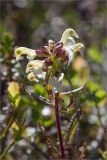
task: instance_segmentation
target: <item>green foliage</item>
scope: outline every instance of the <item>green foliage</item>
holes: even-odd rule
[[[25,4],[14,1],[9,2],[5,1],[1,1],[2,9],[0,32],[0,72],[1,94],[0,123],[0,146],[0,152],[4,152],[3,151],[7,145],[7,148],[13,139],[17,142],[13,147],[6,155],[4,159],[10,159],[10,160],[23,158],[28,159],[48,159],[51,157],[44,158],[50,155],[54,159],[58,159],[53,156],[58,156],[57,152],[54,152],[50,146],[55,146],[57,151],[59,152],[59,142],[57,141],[56,134],[54,106],[52,105],[48,106],[46,103],[32,97],[26,93],[26,87],[32,84],[35,95],[40,95],[48,99],[48,95],[45,88],[39,83],[30,83],[26,78],[25,71],[25,67],[28,62],[25,58],[17,63],[14,57],[14,44],[17,46],[24,46],[28,47],[31,46],[35,49],[45,43],[47,39],[51,38],[56,40],[60,40],[60,35],[67,26],[74,28],[78,32],[83,43],[86,48],[82,55],[87,63],[82,67],[82,63],[78,62],[74,68],[73,64],[80,55],[80,53],[77,53],[71,67],[69,66],[68,76],[72,84],[73,89],[79,87],[87,81],[87,84],[85,88],[79,92],[73,95],[66,95],[60,98],[60,113],[63,137],[63,142],[67,135],[69,140],[69,144],[64,146],[66,149],[66,153],[69,159],[80,159],[81,155],[80,150],[82,150],[84,142],[88,142],[86,158],[89,159],[107,159],[106,146],[106,119],[107,115],[106,108],[107,104],[106,83],[106,54],[105,49],[107,44],[107,40],[105,36],[105,18],[106,8],[105,1],[64,1],[48,2],[30,0]],[[47,136],[52,140],[51,145],[49,145],[38,127],[38,123],[41,123],[46,129]],[[79,115],[75,117],[76,110],[73,100],[74,95],[76,96],[78,105],[82,112],[82,119]],[[68,91],[71,87],[68,80],[64,80],[64,89]],[[44,115],[42,111],[47,105],[51,111],[48,115]],[[74,117],[69,133],[67,131],[70,120]],[[93,148],[92,144],[97,144],[98,141],[98,147]],[[55,64],[55,72],[59,68]],[[67,107],[71,101],[71,106]],[[8,88],[11,83],[12,86]],[[24,141],[25,146],[22,145]],[[99,137],[102,139],[97,139]]]
[[[104,151],[100,151],[102,156],[103,160],[107,160],[107,151],[102,152]]]
[[[21,98],[19,88],[20,90],[19,85],[19,84],[15,82],[11,82],[8,87],[8,91],[9,97],[12,103],[14,108],[16,109],[19,105],[20,100]]]
[[[2,35],[1,40],[1,41],[4,47],[0,48],[0,52],[5,55],[6,54],[8,54],[8,52],[12,52],[13,48],[11,44],[13,43],[13,38],[11,34],[7,32],[6,32]]]
[[[100,53],[98,49],[95,45],[93,46],[87,50],[88,54],[88,56],[93,62],[94,64],[94,62],[101,63],[103,62],[103,57],[101,51]]]

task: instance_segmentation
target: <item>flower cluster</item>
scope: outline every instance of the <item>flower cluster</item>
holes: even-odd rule
[[[59,82],[62,80],[64,75],[63,70],[68,66],[69,66],[76,52],[80,52],[80,50],[84,47],[82,43],[75,43],[74,37],[75,38],[79,38],[78,34],[72,29],[70,28],[68,29],[66,29],[62,35],[61,40],[57,42],[53,41],[54,40],[49,40],[47,45],[35,50],[23,47],[20,47],[15,50],[15,55],[17,60],[21,57],[19,56],[26,54],[28,59],[29,59],[29,64],[28,62],[26,69],[26,73],[29,75],[27,76],[30,81],[34,81],[38,82],[42,80],[42,81],[46,82],[44,83],[50,82],[53,87],[53,83],[52,79],[54,79],[54,83]],[[58,84],[55,85],[59,85],[59,83]]]

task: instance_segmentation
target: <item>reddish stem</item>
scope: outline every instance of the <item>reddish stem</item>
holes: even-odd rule
[[[64,148],[62,139],[61,128],[60,118],[59,113],[59,108],[58,101],[59,93],[55,93],[55,114],[56,118],[57,132],[58,135],[60,146],[61,158],[65,158]]]

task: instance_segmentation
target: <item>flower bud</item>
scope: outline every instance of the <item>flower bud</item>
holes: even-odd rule
[[[62,49],[62,45],[59,45],[54,48],[54,52],[56,52]]]
[[[36,50],[36,53],[38,57],[48,57],[49,54],[46,48],[44,47],[42,48],[40,48]]]
[[[66,55],[64,55],[61,59],[62,62],[66,64],[67,62],[68,64],[69,59],[70,58]]]
[[[50,58],[46,58],[45,61],[46,66],[49,66],[53,64],[52,60]]]
[[[66,50],[62,49],[61,50],[57,52],[57,56],[59,57],[65,55],[65,51]]]

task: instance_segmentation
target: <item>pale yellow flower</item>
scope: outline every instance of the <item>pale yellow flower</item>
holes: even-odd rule
[[[64,75],[64,74],[62,71],[64,68],[71,64],[75,55],[75,53],[80,52],[84,46],[82,43],[77,43],[75,42],[76,38],[79,38],[78,34],[71,28],[67,28],[62,35],[61,40],[57,42],[53,41],[54,40],[49,40],[46,46],[44,46],[35,50],[23,47],[20,47],[15,50],[15,55],[17,60],[18,59],[23,55],[26,55],[30,62],[27,65],[26,69],[26,73],[29,73],[27,77],[30,81],[34,81],[39,82],[39,80],[42,80],[47,82],[47,78],[48,79],[48,82],[54,90],[61,92],[62,88],[62,82]],[[36,60],[33,59],[37,58],[36,59]],[[43,58],[42,59],[42,60],[39,59]],[[75,41],[74,39],[75,37]],[[49,80],[48,78],[49,77]]]
[[[34,81],[38,82],[39,81],[36,77],[33,72],[32,72],[28,74],[27,77],[29,81]]]
[[[79,38],[78,34],[76,33],[74,29],[68,28],[70,29],[66,29],[63,33],[60,41],[63,42],[63,43],[65,46],[68,41],[68,38],[71,37]]]
[[[84,48],[84,45],[81,43],[77,43],[76,45],[74,38],[79,38],[78,34],[72,29],[70,28],[68,29],[66,29],[62,35],[60,42],[62,42],[64,47],[63,48],[65,49],[67,56],[68,54],[69,59],[69,63],[67,64],[70,64],[73,59],[76,52],[81,52],[82,48]]]
[[[36,79],[40,80],[39,79],[43,79],[44,80],[46,76],[46,72],[43,71],[43,67],[44,67],[44,61],[41,61],[41,60],[34,60],[29,62],[27,65],[27,67],[26,67],[26,73],[32,72],[34,76],[35,75]],[[34,79],[35,80],[35,78],[32,78],[32,81]],[[32,76],[30,77],[30,80]],[[32,74],[31,74],[32,75]]]
[[[22,55],[27,55],[27,58],[30,59],[34,59],[36,57],[36,53],[35,50],[24,47],[19,47],[15,49],[15,53],[14,53],[17,60],[19,60]]]
[[[26,73],[27,73],[33,70],[34,68],[34,71],[38,73],[39,71],[39,73],[43,70],[44,62],[45,61],[39,60],[34,60],[30,61],[27,65],[26,69]]]

